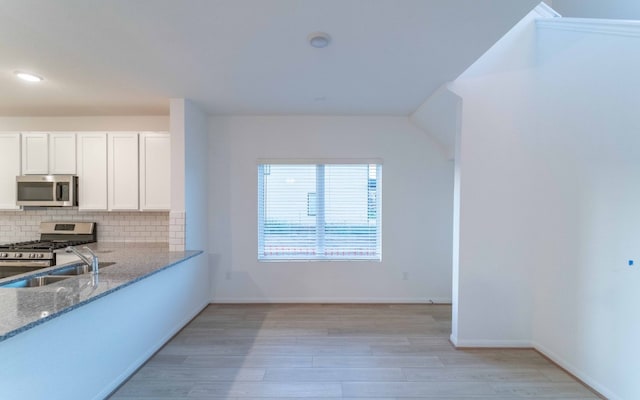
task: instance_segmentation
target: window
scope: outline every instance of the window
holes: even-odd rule
[[[258,169],[258,260],[381,260],[381,209],[380,200],[381,164],[259,164]]]

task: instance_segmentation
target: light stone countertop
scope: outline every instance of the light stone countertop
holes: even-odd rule
[[[0,288],[0,342],[45,322],[125,287],[156,273],[202,253],[202,251],[169,252],[167,243],[95,243],[88,246],[96,253],[100,262],[114,262],[116,264],[99,269],[97,284],[92,279],[92,274],[84,274],[41,287],[33,288]],[[24,275],[39,276],[77,262],[47,268]],[[16,276],[0,280],[3,283],[17,280]]]

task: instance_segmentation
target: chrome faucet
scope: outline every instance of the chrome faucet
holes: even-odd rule
[[[91,273],[95,275],[99,273],[99,264],[97,255],[90,249],[85,246],[82,248],[90,253],[92,258],[90,259],[75,248],[71,246],[66,247],[66,252],[73,253],[79,257],[87,266],[91,267]]]

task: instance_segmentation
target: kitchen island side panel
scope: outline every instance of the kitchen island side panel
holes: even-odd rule
[[[0,343],[0,383],[3,398],[38,399],[68,399],[72,398],[93,399],[103,399],[118,387],[165,343],[208,304],[209,296],[208,275],[206,257],[201,254],[155,274],[4,341]]]

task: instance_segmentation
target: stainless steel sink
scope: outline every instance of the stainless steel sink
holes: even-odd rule
[[[39,287],[47,285],[61,281],[72,277],[74,276],[56,275],[57,276],[49,275],[34,277],[20,280],[10,283],[2,285],[2,287],[9,288],[28,288]]]
[[[80,275],[92,272],[91,271],[91,267],[85,264],[79,265],[74,265],[55,271],[50,275]],[[115,262],[99,262],[99,269],[101,269],[115,264]]]
[[[35,277],[29,277],[9,283],[4,284],[0,284],[0,288],[29,288],[40,287],[54,283],[80,275],[86,274],[91,272],[90,266],[83,264],[76,264],[58,270],[47,275]],[[115,262],[99,262],[99,268],[101,269],[115,264]]]
[[[91,272],[91,270],[89,266],[85,265],[73,265],[57,271],[51,273],[52,276],[61,275],[71,275],[75,276],[80,275]]]

